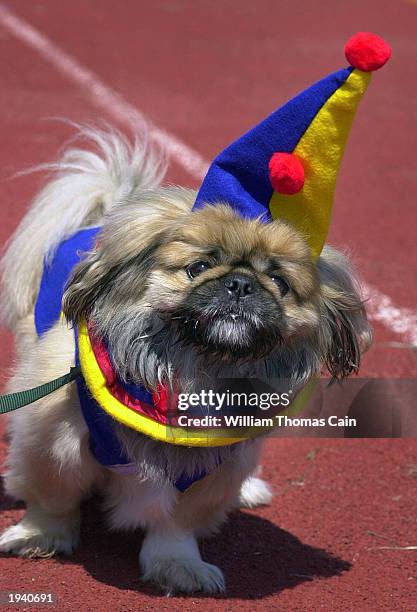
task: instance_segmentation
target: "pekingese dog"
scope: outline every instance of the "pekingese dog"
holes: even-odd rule
[[[74,362],[74,335],[72,327],[85,318],[93,328],[94,337],[105,339],[117,377],[131,385],[141,385],[149,392],[174,381],[179,390],[214,385],[219,378],[285,378],[298,388],[326,368],[337,379],[357,370],[362,352],[370,343],[371,333],[352,272],[343,254],[327,246],[315,263],[302,236],[286,223],[277,220],[267,223],[241,218],[224,202],[191,212],[196,193],[192,190],[161,185],[164,163],[143,137],[132,144],[117,132],[86,129],[83,133],[92,143],[90,150],[70,148],[52,168],[56,173],[37,197],[10,242],[3,259],[3,317],[16,336],[17,364],[7,391],[27,390],[64,374]],[[110,526],[115,529],[144,529],[146,533],[140,554],[141,577],[167,592],[223,592],[224,580],[220,569],[201,560],[196,537],[212,533],[225,519],[230,510],[238,506],[252,507],[270,502],[272,493],[257,471],[262,436],[229,445],[206,447],[175,445],[159,441],[116,421],[114,433],[135,470],[126,473],[106,468],[91,452],[88,429],[80,405],[75,382],[16,412],[10,418],[10,447],[5,484],[7,493],[26,502],[28,508],[21,522],[6,529],[0,538],[0,550],[29,557],[70,554],[78,544],[81,500],[94,490],[102,493]],[[80,229],[101,226],[93,246],[71,272],[62,302],[63,316],[40,337],[35,331],[34,311],[43,272],[61,243]],[[206,474],[182,493],[173,484],[180,475],[198,472]]]

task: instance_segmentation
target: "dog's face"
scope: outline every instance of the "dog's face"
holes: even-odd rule
[[[245,358],[253,359],[266,354],[291,336],[308,332],[318,322],[317,299],[318,281],[307,247],[297,234],[288,226],[278,222],[268,224],[240,219],[230,208],[218,205],[208,207],[187,216],[181,224],[167,234],[166,239],[154,252],[154,264],[148,275],[146,297],[163,319],[185,343],[195,345],[203,351],[215,353],[222,357],[234,359]]]
[[[280,347],[302,348],[304,343],[332,342],[321,328],[325,305],[317,267],[312,261],[309,249],[299,234],[280,220],[268,223],[240,218],[230,207],[221,204],[209,206],[191,213],[192,198],[185,192],[174,193],[170,198],[164,196],[145,207],[131,205],[120,209],[108,222],[100,236],[96,251],[89,255],[77,268],[64,298],[64,311],[70,320],[76,321],[83,315],[91,320],[100,334],[107,337],[116,364],[124,375],[132,379],[144,378],[144,369],[159,368],[159,360],[169,361],[169,356],[192,347],[196,353],[230,362],[266,358]],[[336,324],[327,332],[332,334],[341,327]],[[353,345],[349,338],[349,351]]]

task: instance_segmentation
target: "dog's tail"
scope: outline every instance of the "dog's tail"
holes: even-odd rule
[[[0,308],[2,323],[12,327],[15,322],[30,313],[34,306],[39,288],[44,262],[51,259],[58,245],[65,239],[81,228],[100,224],[102,217],[113,207],[125,200],[135,190],[156,188],[163,179],[166,166],[164,153],[150,145],[146,129],[141,127],[138,134],[132,141],[113,129],[98,130],[90,127],[78,127],[78,137],[88,141],[88,148],[84,149],[73,146],[65,151],[58,162],[41,166],[34,170],[47,170],[53,173],[51,179],[35,198],[30,208],[6,246],[5,252],[0,264],[1,282],[1,295]]]

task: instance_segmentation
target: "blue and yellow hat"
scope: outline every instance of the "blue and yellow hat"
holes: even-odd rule
[[[383,66],[390,59],[391,51],[389,45],[375,34],[361,32],[352,37],[345,46],[345,54],[350,66],[331,74],[299,94],[221,152],[213,161],[198,193],[193,211],[211,203],[226,202],[245,218],[261,218],[265,223],[273,219],[281,219],[291,224],[304,236],[311,249],[312,257],[316,258],[320,255],[328,233],[337,175],[352,122],[358,105],[370,82],[371,72]]]

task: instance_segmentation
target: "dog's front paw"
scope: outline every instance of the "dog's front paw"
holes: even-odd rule
[[[175,593],[183,593],[202,592],[208,594],[222,593],[225,589],[224,577],[220,569],[214,565],[204,562],[201,558],[195,536],[191,532],[175,531],[169,533],[150,532],[146,535],[140,555],[140,562],[143,580],[152,582],[168,595]]]
[[[154,560],[153,565],[144,572],[142,577],[144,581],[150,581],[168,595],[176,593],[183,593],[202,592],[208,594],[213,594],[224,592],[225,588],[225,583],[223,574],[217,566],[210,564],[198,559],[188,558],[181,559],[175,558],[163,558],[158,560]]]
[[[45,516],[40,517],[39,513],[35,518],[29,512],[21,522],[8,528],[0,535],[0,552],[9,553],[20,556],[32,558],[37,557],[50,557],[59,553],[67,555],[71,554],[77,546],[79,538],[79,525],[77,520],[50,519]]]
[[[256,476],[250,476],[242,484],[239,497],[240,507],[253,508],[262,505],[266,505],[270,504],[273,495],[270,486],[262,479]]]

